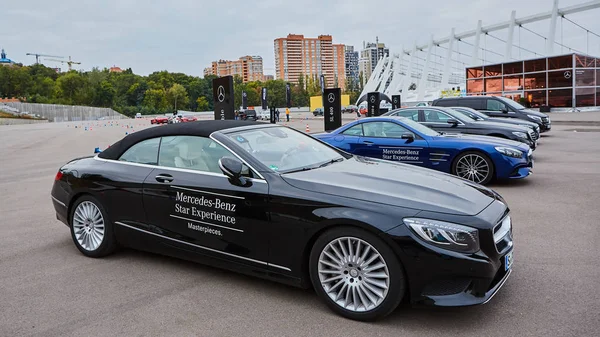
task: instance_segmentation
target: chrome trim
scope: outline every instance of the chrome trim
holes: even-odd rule
[[[170,217],[181,219],[183,220],[196,222],[207,225],[217,227],[234,231],[243,232],[245,232],[243,230],[235,228],[229,227],[224,226],[210,223],[198,220],[187,218],[171,214],[170,213]]]
[[[261,173],[249,164],[234,151],[232,150],[221,142],[213,137],[213,134],[219,131],[215,131],[209,135],[210,140],[211,139],[222,146],[234,155],[254,172],[262,179],[265,180],[265,178],[260,174]]]
[[[51,198],[56,202],[61,205],[61,206],[66,207],[66,204],[62,202],[53,196],[51,194]]]
[[[430,161],[440,161],[447,162],[447,160],[445,159],[430,159]]]
[[[292,271],[289,268],[266,262],[233,254],[221,251],[211,248],[194,244],[180,240],[161,235],[148,231],[135,227],[116,221],[115,224],[135,230],[161,238],[166,239],[183,244],[213,252],[222,254],[228,256],[241,259],[260,264],[288,271]]]
[[[450,156],[450,154],[440,153],[430,153],[430,155],[445,156]]]
[[[508,278],[512,272],[512,268],[510,269],[509,269],[507,273],[499,283],[496,288],[495,290],[489,298],[481,304],[487,304],[499,291],[505,283]]]
[[[224,194],[217,193],[200,190],[182,187],[174,185],[171,185],[172,188],[185,190],[193,192],[202,193],[226,197],[235,198],[245,200],[245,197],[236,196]]]
[[[159,169],[171,170],[181,172],[197,174],[203,175],[207,175],[219,177],[228,178],[226,175],[218,173],[204,171],[192,170],[174,167],[170,167],[158,165],[153,165],[137,163],[108,159],[99,158],[97,154],[93,159],[100,161],[107,162],[123,164],[134,166],[144,167],[148,168]],[[245,178],[253,182],[263,183],[267,183],[264,178],[260,179],[254,178]]]

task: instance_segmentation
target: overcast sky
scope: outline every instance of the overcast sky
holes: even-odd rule
[[[400,1],[382,0],[298,0],[292,1],[270,0],[263,1],[235,0],[224,1],[184,0],[155,1],[113,0],[92,1],[70,0],[51,1],[43,0],[4,1],[0,8],[0,47],[5,48],[11,60],[27,64],[35,63],[35,58],[25,53],[37,53],[72,57],[74,61],[82,62],[78,69],[104,68],[115,65],[124,68],[132,68],[135,73],[146,75],[157,70],[165,70],[199,76],[211,61],[221,59],[236,59],[244,55],[259,55],[264,58],[265,74],[272,74],[274,65],[273,39],[292,33],[315,37],[320,34],[332,34],[334,42],[353,45],[360,50],[364,41],[374,41],[376,36],[389,47],[392,53],[398,53],[402,46],[409,50],[415,41],[421,44],[427,43],[431,34],[437,38],[449,35],[452,26],[459,32],[476,28],[478,18],[482,20],[484,26],[508,20],[512,9],[517,9],[517,18],[552,10],[552,0],[482,0],[476,1],[456,0]],[[589,45],[584,31],[565,21],[563,30],[558,26],[557,41],[576,49],[600,57],[600,37],[589,35]],[[569,18],[600,35],[600,8],[584,13],[574,14]],[[522,29],[520,36],[521,47],[543,53],[544,40]],[[488,36],[482,44],[503,54],[505,48],[495,39]],[[536,32],[547,36],[549,20],[526,26]],[[559,0],[560,8],[582,3],[588,0]],[[455,47],[463,53],[471,53],[466,44],[460,43]],[[487,60],[501,61],[500,57],[491,53],[485,56]],[[536,55],[521,50],[521,58],[531,58]],[[506,31],[493,33],[497,38],[506,39]],[[513,56],[519,57],[519,49],[514,47]],[[520,38],[515,30],[515,44]],[[57,63],[43,62],[49,66]]]

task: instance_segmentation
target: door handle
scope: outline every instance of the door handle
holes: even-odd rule
[[[363,141],[363,143],[369,146],[372,146],[374,143],[370,141]]]
[[[155,177],[156,181],[163,183],[170,182],[174,181],[173,180],[173,178],[171,175],[165,174],[160,174]]]

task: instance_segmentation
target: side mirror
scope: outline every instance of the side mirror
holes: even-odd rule
[[[409,141],[410,142],[414,140],[414,135],[409,133],[406,133],[401,135],[401,139],[404,139]]]
[[[458,120],[454,119],[450,119],[446,122],[449,124],[452,124],[454,126],[458,125],[459,121],[458,123]]]
[[[505,107],[501,109],[501,112],[504,113],[508,113],[508,109]]]
[[[243,165],[241,161],[233,157],[226,156],[219,159],[218,163],[220,168],[224,175],[228,177],[233,184],[242,186],[246,185],[246,179],[242,177]]]

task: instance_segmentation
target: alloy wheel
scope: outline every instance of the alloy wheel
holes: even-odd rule
[[[485,158],[477,154],[467,154],[459,159],[456,166],[456,174],[460,177],[464,178],[477,183],[481,183],[484,181],[486,181],[490,173],[490,168],[488,163]]]
[[[353,312],[363,312],[375,309],[386,299],[390,285],[390,273],[383,257],[374,247],[364,240],[354,237],[342,237],[333,240],[323,248],[319,258],[318,269],[319,280],[324,291],[338,306]]]
[[[104,238],[105,230],[105,226],[104,219],[100,210],[93,202],[87,201],[83,201],[76,207],[73,217],[73,230],[75,238],[80,246],[87,251],[95,251],[101,244]]]

